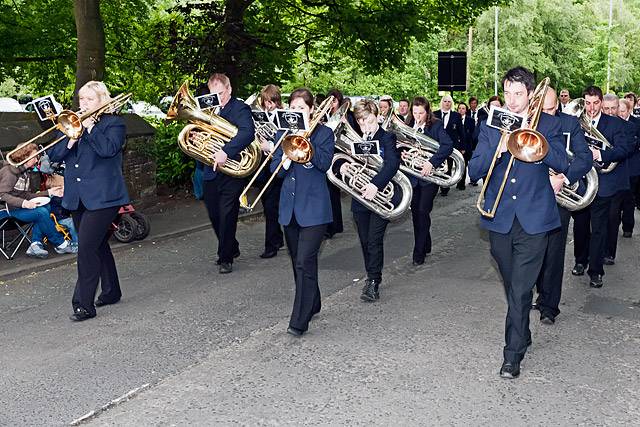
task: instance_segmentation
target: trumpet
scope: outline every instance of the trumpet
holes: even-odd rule
[[[21,166],[33,158],[38,156],[66,138],[75,139],[79,139],[82,135],[84,131],[83,121],[91,117],[98,120],[101,115],[106,114],[112,114],[118,112],[128,101],[132,96],[131,92],[126,94],[121,94],[111,99],[100,106],[92,110],[75,112],[68,110],[64,110],[56,116],[51,116],[51,120],[55,123],[55,125],[25,142],[7,154],[7,160],[9,164],[15,167]],[[27,158],[19,162],[13,161],[12,156],[23,146],[33,142],[56,130],[64,134],[49,143]]]
[[[486,177],[484,178],[482,188],[477,200],[476,206],[483,217],[494,218],[505,187],[507,179],[515,159],[528,163],[540,161],[545,157],[549,149],[549,145],[546,139],[541,133],[536,130],[542,110],[546,93],[550,83],[550,79],[546,76],[538,85],[534,91],[528,108],[527,121],[528,127],[519,129],[511,133],[503,132],[497,146]],[[501,147],[506,142],[508,151],[511,155],[498,192],[492,208],[488,210],[484,210],[485,195],[489,182],[501,151]]]
[[[360,136],[343,118],[348,110],[350,103],[346,102],[340,108],[329,120],[326,125],[331,128],[336,136],[336,148],[341,152],[334,155],[331,166],[327,172],[328,179],[339,188],[347,192],[355,199],[369,209],[387,220],[393,220],[398,218],[406,212],[410,205],[412,196],[412,187],[408,178],[402,172],[397,172],[390,182],[383,188],[379,190],[373,200],[368,200],[361,196],[364,188],[380,170],[383,164],[377,156],[368,156],[352,155],[350,148],[354,142],[363,140]],[[337,172],[345,162],[349,165],[345,174]],[[394,196],[399,192],[400,194],[399,201],[394,205]]]
[[[583,98],[577,98],[568,103],[564,111],[566,113],[578,117],[581,127],[584,131],[587,142],[589,145],[602,150],[611,149],[614,147],[599,130],[591,124],[591,122],[587,116],[585,106],[585,102]],[[605,163],[594,161],[594,167],[602,173],[609,173],[617,166],[618,162],[610,162],[608,166],[605,167]],[[596,140],[598,144],[591,143]]]
[[[249,190],[264,168],[270,163],[272,158],[278,147],[282,146],[283,153],[290,159],[298,163],[306,163],[310,161],[313,155],[313,148],[309,140],[310,136],[323,118],[331,108],[334,97],[330,95],[320,104],[309,125],[309,129],[301,134],[289,134],[288,131],[284,132],[271,151],[267,156],[239,197],[241,206],[246,209],[253,210],[269,186],[275,178],[287,159],[283,159],[274,171],[253,202],[248,204],[245,197]]]
[[[389,114],[382,123],[382,128],[395,134],[397,138],[397,148],[400,150],[401,160],[400,170],[419,179],[432,182],[440,186],[449,187],[457,184],[462,178],[466,166],[463,155],[455,148],[449,157],[453,160],[451,171],[446,162],[439,168],[433,168],[432,174],[422,177],[421,172],[424,165],[436,153],[440,146],[438,142],[424,134],[418,132],[407,125],[391,110]]]

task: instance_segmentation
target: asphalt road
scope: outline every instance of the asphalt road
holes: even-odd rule
[[[242,254],[230,275],[218,275],[214,260],[214,236],[207,230],[119,251],[116,255],[124,296],[120,304],[99,309],[97,318],[76,325],[68,320],[76,266],[68,265],[10,280],[0,285],[1,362],[0,385],[0,425],[64,425],[94,410],[99,412],[87,422],[99,425],[344,425],[516,425],[637,424],[640,414],[640,302],[638,237],[620,240],[618,264],[608,268],[603,289],[589,289],[587,279],[571,277],[568,257],[562,312],[554,326],[541,325],[532,311],[533,345],[524,362],[521,379],[510,381],[499,379],[506,306],[499,277],[488,251],[487,236],[479,230],[474,205],[477,187],[464,192],[452,190],[448,198],[438,198],[433,218],[434,253],[421,268],[411,267],[412,234],[410,217],[393,224],[387,231],[385,276],[379,303],[367,304],[359,301],[363,268],[357,236],[345,211],[346,232],[324,243],[319,264],[324,308],[301,340],[285,334],[293,296],[292,269],[284,250],[273,260],[261,260],[263,225],[260,221],[240,224],[238,232]],[[103,412],[100,408],[134,390],[135,394]]]

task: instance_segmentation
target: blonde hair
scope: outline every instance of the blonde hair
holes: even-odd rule
[[[375,102],[370,99],[364,99],[357,102],[354,107],[354,113],[356,120],[368,117],[370,115],[378,116],[378,109]]]
[[[440,103],[440,107],[442,110],[443,102],[446,101],[450,101],[452,104],[452,108],[453,106],[453,98],[449,95],[444,95],[441,100]]]
[[[81,91],[84,89],[89,89],[93,91],[97,96],[102,104],[110,99],[110,93],[106,86],[103,82],[99,81],[89,81],[82,86],[79,91]]]
[[[64,177],[61,175],[55,174],[51,174],[47,180],[46,185],[47,189],[50,189],[56,187],[64,187]]]
[[[224,74],[220,73],[215,73],[210,76],[208,80],[208,84],[212,84],[213,82],[217,81],[221,83],[226,87],[230,87],[230,81],[228,77]]]
[[[630,100],[626,98],[622,98],[619,100],[619,104],[624,104],[629,112],[632,112],[633,110],[633,102]]]

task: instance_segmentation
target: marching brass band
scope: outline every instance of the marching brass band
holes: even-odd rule
[[[489,112],[503,104],[497,95],[481,106],[475,97],[454,107],[453,98],[446,94],[436,112],[425,97],[401,100],[396,113],[391,97],[361,100],[353,105],[334,89],[319,106],[306,88],[297,89],[288,97],[289,112],[302,114],[303,122],[291,121],[286,127],[276,119],[277,111],[284,111],[279,87],[269,84],[245,103],[232,96],[230,80],[223,74],[212,74],[204,92],[217,95],[218,106],[203,109],[184,83],[173,100],[167,118],[188,121],[178,138],[179,147],[190,156],[204,163],[204,202],[216,237],[219,274],[232,273],[234,259],[241,254],[236,234],[240,206],[252,209],[261,198],[265,216],[265,246],[261,258],[273,258],[285,242],[291,259],[296,293],[287,333],[302,336],[322,306],[318,278],[318,256],[322,240],[342,231],[340,191],[352,196],[351,208],[363,256],[366,278],[360,299],[373,303],[380,298],[384,253],[384,238],[389,222],[411,210],[414,235],[413,266],[422,265],[432,249],[430,215],[439,189],[444,196],[452,185],[464,191],[467,168],[471,185],[483,180],[477,204],[481,227],[488,230],[491,249],[503,281],[508,306],[501,377],[514,379],[520,375],[520,363],[532,342],[529,321],[534,286],[539,294],[533,306],[539,310],[541,323],[553,324],[558,316],[569,222],[574,218],[574,275],[590,274],[590,287],[603,287],[604,266],[615,263],[618,228],[622,224],[624,237],[631,237],[640,171],[640,120],[632,116],[636,96],[620,100],[594,86],[586,88],[582,98],[569,102],[567,90],[560,91],[560,101],[546,78],[537,86],[532,73],[521,66],[508,71],[502,81],[506,111],[524,118],[520,129],[497,129],[489,123]],[[96,246],[89,255],[81,244],[78,285],[74,297],[74,321],[95,317],[94,297],[100,262],[108,263],[102,279],[103,292],[95,305],[113,304],[121,298],[114,262],[101,234],[81,225],[93,221],[101,226],[114,216],[113,204],[93,206],[82,198],[69,206],[82,211],[78,221],[85,248]],[[77,155],[72,142],[79,138],[58,127],[66,144],[51,148],[51,156],[70,159]],[[252,186],[262,189],[251,204],[247,200]],[[98,130],[113,119],[107,113]],[[119,157],[121,136],[113,150]],[[103,219],[98,210],[108,208]]]

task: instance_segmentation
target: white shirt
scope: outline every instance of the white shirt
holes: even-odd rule
[[[600,111],[597,116],[594,118],[590,118],[590,122],[595,129],[598,125],[600,118],[602,114]]]
[[[441,111],[441,113],[443,121],[443,127],[446,128],[450,117],[451,115],[451,110],[447,111]]]

